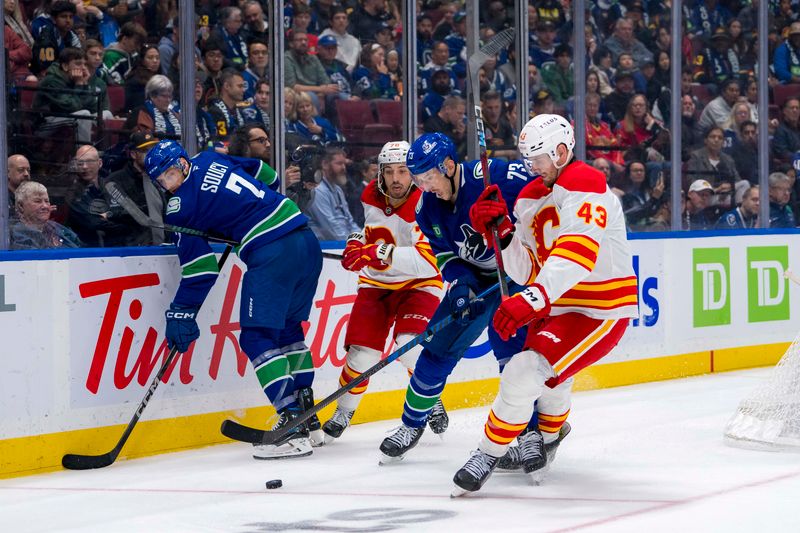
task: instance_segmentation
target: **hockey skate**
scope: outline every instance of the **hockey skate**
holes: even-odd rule
[[[268,460],[307,456],[312,454],[312,448],[309,438],[309,434],[305,424],[301,424],[290,432],[282,439],[274,444],[254,444],[253,456],[255,459]],[[295,419],[300,416],[301,412],[297,407],[293,409],[286,409],[281,412],[277,423],[271,429],[276,430],[286,426]]]
[[[380,446],[380,450],[382,455],[378,462],[381,464],[388,464],[402,460],[407,452],[417,444],[423,434],[425,427],[413,428],[404,424],[399,427],[390,435],[384,439]]]
[[[449,418],[440,398],[439,398],[433,407],[427,421],[428,425],[433,433],[437,435],[442,435],[447,430],[449,423]]]
[[[509,447],[506,454],[498,460],[497,470],[514,471],[522,469],[527,473],[543,468],[546,463],[546,458],[544,444],[541,433],[537,430],[532,430],[517,437],[518,445]]]
[[[544,447],[546,458],[546,462],[543,467],[535,471],[529,472],[533,485],[539,485],[543,481],[550,469],[560,443],[571,431],[571,425],[566,421],[561,428],[557,439],[550,443],[544,445]]]
[[[320,421],[315,413],[305,423],[309,432],[309,439],[313,447],[318,447],[322,446],[326,443],[324,434],[321,428]],[[313,396],[313,391],[311,387],[307,387],[295,391],[295,396],[298,403],[303,410],[306,411],[313,408],[315,404]]]
[[[327,444],[340,437],[344,431],[350,424],[351,419],[354,414],[354,411],[347,411],[338,407],[330,419],[323,424],[322,429],[324,433],[325,444]]]
[[[498,458],[487,454],[479,450],[475,450],[468,461],[455,475],[453,479],[455,486],[451,493],[451,497],[457,497],[469,492],[474,492],[480,489],[488,479],[498,463]]]

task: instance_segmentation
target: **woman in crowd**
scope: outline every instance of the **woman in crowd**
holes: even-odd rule
[[[663,174],[659,174],[656,184],[651,187],[646,177],[646,165],[643,161],[634,160],[628,162],[625,168],[623,189],[625,194],[622,198],[623,209],[628,227],[630,231],[642,230],[647,224],[650,218],[656,214],[663,200],[665,185]]]
[[[597,47],[592,57],[592,63],[589,68],[589,72],[594,72],[598,75],[599,85],[599,92],[603,97],[607,96],[613,92],[614,88],[610,80],[614,78],[615,70],[612,66],[613,58],[611,51],[606,47],[602,45]]]
[[[14,250],[27,249],[66,248],[76,248],[81,246],[81,242],[76,234],[68,228],[50,220],[50,216],[53,208],[50,203],[47,189],[40,183],[32,181],[25,181],[15,191],[16,216],[10,228],[10,248]]]
[[[744,101],[738,101],[732,107],[729,118],[720,126],[723,128],[724,138],[723,150],[729,153],[735,149],[737,141],[741,136],[741,125],[746,121],[751,121],[755,122],[752,111],[748,103]]]
[[[294,132],[308,142],[324,146],[332,142],[344,142],[345,138],[338,131],[327,119],[317,116],[317,112],[310,95],[304,91],[297,94],[295,108],[294,119],[292,122],[292,128]]]
[[[157,47],[153,45],[144,45],[140,52],[137,66],[132,70],[125,83],[125,101],[128,109],[133,109],[143,104],[146,98],[146,87],[148,83],[155,75],[159,74],[161,69],[160,54]]]
[[[608,122],[609,120],[600,92],[600,83],[598,71],[589,71],[586,75],[586,83],[585,85],[586,95],[592,94],[596,94],[600,99],[599,107],[597,111],[597,119]],[[566,101],[565,107],[568,120],[574,120],[575,104],[575,97],[573,96]]]
[[[656,120],[648,111],[648,104],[645,95],[636,93],[629,100],[624,118],[617,127],[616,133],[620,146],[628,148],[635,147],[641,147],[649,149],[657,149],[664,144],[665,130],[663,124]]]
[[[670,72],[671,62],[669,53],[665,51],[660,51],[656,54],[655,63],[655,74],[648,80],[646,93],[648,101],[654,103],[663,90],[670,87]]]
[[[396,88],[393,83],[386,64],[384,48],[380,44],[372,43],[363,46],[359,65],[353,72],[354,89],[353,94],[365,99],[375,99],[379,98],[400,100],[400,98]]]
[[[166,76],[158,74],[151,77],[144,88],[143,95],[145,99],[144,103],[132,111],[126,123],[126,129],[134,131],[152,133],[161,139],[171,138],[175,139],[180,137],[181,133],[179,114],[171,108],[173,100],[173,84]]]

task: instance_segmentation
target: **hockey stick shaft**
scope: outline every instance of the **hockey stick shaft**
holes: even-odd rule
[[[172,364],[178,353],[177,347],[173,347],[168,354],[157,374],[151,382],[144,396],[122,435],[112,450],[104,454],[97,455],[65,454],[62,458],[62,466],[67,469],[74,470],[81,470],[101,468],[108,466],[114,463],[138,422],[142,414],[167,370]],[[227,246],[223,252],[218,262],[218,268],[221,270],[231,251],[231,246]]]
[[[415,337],[388,356],[371,367],[348,383],[317,403],[313,408],[307,410],[284,427],[274,431],[264,431],[246,427],[233,421],[227,420],[223,422],[221,429],[222,434],[236,440],[265,444],[274,444],[307,420],[356,387],[409,351],[451,324],[458,317],[454,315],[448,315]],[[484,298],[499,288],[499,283],[490,287],[474,298],[476,299]]]

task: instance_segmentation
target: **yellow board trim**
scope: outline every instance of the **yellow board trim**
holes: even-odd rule
[[[574,391],[586,391],[761,366],[774,365],[781,357],[790,343],[771,344],[692,353],[639,360],[595,365],[581,371],[575,378]],[[274,412],[270,406],[140,422],[123,450],[120,459],[141,457],[230,442],[218,432],[224,418],[233,418],[242,423],[262,427]],[[66,453],[105,453],[115,445],[126,425],[104,427],[0,440],[0,479],[49,472],[61,469],[61,457]],[[448,384],[442,397],[444,405],[450,410],[490,405],[499,387],[498,377],[473,381]],[[366,394],[352,422],[359,423],[400,418],[406,390],[395,390]],[[325,420],[333,414],[333,405],[320,412],[320,419]],[[249,454],[250,450],[243,444],[242,455]]]

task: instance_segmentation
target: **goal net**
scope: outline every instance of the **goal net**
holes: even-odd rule
[[[800,335],[798,335],[773,370],[768,379],[763,382],[744,400],[740,404],[735,414],[728,423],[724,432],[725,442],[731,446],[775,451],[783,450],[800,452]]]

